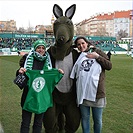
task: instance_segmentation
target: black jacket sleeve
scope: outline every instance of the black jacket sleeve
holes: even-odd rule
[[[20,59],[19,64],[20,67],[24,67],[24,65],[26,58],[28,54],[26,54]],[[16,77],[19,73],[18,70],[19,72],[19,68],[16,72]]]

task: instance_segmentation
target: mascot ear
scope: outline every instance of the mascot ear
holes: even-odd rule
[[[76,8],[76,4],[71,5],[69,8],[68,7],[65,13],[65,16],[69,18],[69,19],[73,19],[72,18],[75,12]]]
[[[56,4],[54,4],[53,11],[54,14],[57,19],[62,16],[63,16],[63,10]]]

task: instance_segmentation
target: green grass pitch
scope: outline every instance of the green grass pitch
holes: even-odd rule
[[[133,60],[132,58],[126,55],[118,55],[116,56],[112,55],[111,61],[113,65],[113,67],[111,71],[106,71],[106,89],[107,105],[103,113],[103,128],[102,133],[132,133],[133,131],[133,99],[133,87],[133,63],[132,65]],[[15,77],[16,70],[19,68],[18,61],[19,63],[20,56],[0,56],[0,121],[3,127],[5,133],[18,133],[20,128],[21,120],[21,111],[20,102],[22,91],[12,82]],[[76,133],[82,133],[81,125]],[[91,121],[91,126],[93,126],[92,123],[92,118]],[[44,133],[44,127],[43,129],[42,133],[43,131]]]

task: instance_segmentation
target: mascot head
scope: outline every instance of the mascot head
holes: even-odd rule
[[[66,9],[64,17],[63,15],[63,11],[56,3],[53,8],[53,12],[56,18],[56,19],[53,25],[53,29],[55,40],[55,46],[52,46],[51,49],[52,54],[55,59],[59,60],[63,60],[65,56],[66,56],[70,53],[72,44],[73,44],[74,28],[74,26],[72,20],[71,20],[74,14],[76,9],[76,5],[74,4],[70,6],[70,7]]]

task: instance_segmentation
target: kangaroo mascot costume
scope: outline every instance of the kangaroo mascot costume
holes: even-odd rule
[[[53,28],[55,39],[55,45],[50,47],[48,50],[49,53],[51,58],[53,68],[60,68],[64,71],[64,75],[63,77],[56,87],[53,92],[53,98],[54,106],[48,109],[45,114],[43,122],[45,130],[46,133],[56,133],[59,131],[58,120],[59,115],[63,113],[63,115],[65,119],[65,125],[64,127],[65,133],[75,133],[78,128],[80,124],[80,112],[78,106],[77,108],[76,99],[76,94],[75,81],[71,79],[70,78],[70,73],[74,64],[78,57],[78,53],[72,46],[73,42],[74,30],[74,26],[71,20],[74,14],[76,9],[76,5],[74,4],[69,7],[65,12],[65,16],[63,16],[63,11],[56,3],[53,8],[53,12],[56,18],[57,18],[54,23]],[[62,121],[59,122],[63,123]]]

